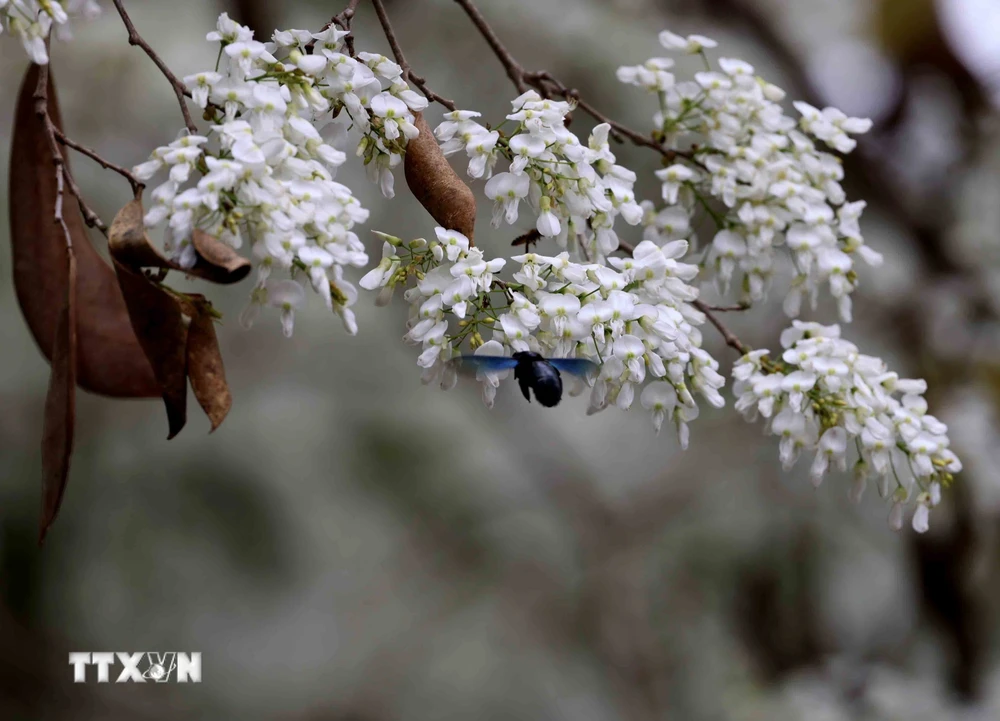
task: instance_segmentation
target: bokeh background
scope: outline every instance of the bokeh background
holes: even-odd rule
[[[513,384],[502,387],[494,411],[484,409],[475,383],[445,393],[420,384],[414,349],[401,343],[406,308],[375,309],[369,296],[357,306],[361,333],[350,338],[318,302],[298,318],[294,338],[286,341],[272,312],[248,333],[235,321],[250,288],[208,289],[226,319],[219,332],[235,403],[227,422],[212,436],[200,414],[170,443],[160,402],[114,402],[80,393],[76,451],[63,511],[42,550],[36,544],[40,499],[40,428],[49,371],[20,316],[11,285],[9,243],[0,246],[0,516],[0,719],[285,719],[307,721],[454,719],[927,721],[1000,718],[1000,668],[997,664],[1000,525],[1000,122],[1000,5],[989,0],[485,0],[479,6],[524,66],[552,71],[610,115],[644,129],[653,108],[642,95],[614,82],[614,69],[659,54],[656,31],[699,32],[719,39],[722,54],[745,58],[794,97],[874,118],[875,129],[846,161],[848,195],[869,201],[863,227],[869,244],[887,256],[881,272],[864,271],[850,338],[906,373],[929,378],[932,410],[949,424],[966,469],[923,537],[886,528],[887,505],[871,489],[858,507],[847,502],[847,478],[831,476],[817,492],[801,467],[786,475],[778,466],[776,444],[728,410],[704,412],[684,453],[671,433],[655,436],[642,409],[586,417],[583,397],[549,410],[524,403]],[[102,17],[55,47],[53,65],[68,135],[126,166],[140,162],[182,127],[173,94],[147,58],[128,41],[110,1]],[[447,0],[396,0],[386,3],[410,62],[436,91],[496,119],[516,93],[458,7]],[[213,66],[215,50],[203,39],[222,10],[267,36],[275,26],[319,29],[344,3],[340,0],[133,1],[126,3],[138,28],[180,76]],[[74,685],[66,653],[75,650],[199,650],[204,655],[201,685]],[[388,205],[351,162],[341,176],[372,211],[369,227],[407,237],[428,236],[434,223],[404,190]],[[107,222],[129,197],[127,183],[77,155],[74,171],[90,202]],[[0,36],[0,162],[7,162],[14,93],[27,62],[17,41]],[[746,343],[773,347],[784,321],[777,292],[773,303],[731,321]],[[371,9],[364,1],[354,25],[359,47],[389,53]],[[653,154],[622,145],[621,161],[645,174],[643,193],[656,198]],[[490,231],[482,201],[479,243],[501,254],[514,234]],[[712,350],[728,367],[733,354],[707,331]],[[0,239],[8,235],[6,202],[0,204]]]

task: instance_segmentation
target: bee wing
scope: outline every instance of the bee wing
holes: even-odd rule
[[[456,357],[452,361],[458,371],[466,375],[475,375],[479,372],[495,372],[513,369],[519,362],[515,359],[507,356],[475,355],[467,354]]]
[[[549,363],[559,370],[574,375],[584,377],[592,373],[596,373],[598,369],[598,365],[591,360],[579,358],[545,358]]]

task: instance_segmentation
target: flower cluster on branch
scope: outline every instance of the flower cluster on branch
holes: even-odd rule
[[[897,529],[902,523],[903,504],[909,499],[918,503],[912,526],[919,531],[927,530],[929,509],[939,502],[941,485],[949,485],[962,466],[950,447],[946,425],[930,414],[923,394],[928,386],[924,380],[901,378],[879,358],[860,353],[855,345],[841,338],[839,326],[797,321],[781,335],[782,355],[773,359],[765,348],[745,355],[734,367],[736,409],[751,421],[763,416],[771,433],[780,437],[779,455],[786,470],[794,464],[802,450],[816,451],[809,474],[817,487],[832,466],[846,471],[848,450],[856,449],[851,498],[859,501],[869,478],[878,478],[882,497],[892,496],[894,504],[890,520]]]
[[[413,113],[424,109],[429,101],[409,88],[398,65],[380,54],[345,52],[344,40],[348,32],[333,26],[319,33],[297,30],[275,32],[269,44],[253,40],[253,32],[223,15],[207,39],[220,45],[217,69],[185,76],[193,98],[213,123],[209,136],[183,134],[170,145],[155,149],[151,159],[133,170],[142,181],[167,168],[170,176],[151,193],[154,203],[146,215],[146,226],[166,225],[165,248],[182,266],[195,262],[191,233],[198,227],[239,248],[247,235],[258,263],[258,282],[243,322],[248,325],[263,304],[282,308],[285,334],[291,334],[294,308],[304,302],[305,294],[293,287],[303,275],[329,308],[339,313],[351,334],[357,330],[351,306],[358,296],[342,269],[367,265],[368,257],[353,228],[369,216],[349,187],[335,181],[336,171],[348,158],[336,145],[346,146],[348,126],[332,118],[344,115],[359,138],[356,149],[386,198],[394,195],[392,169],[400,163],[408,140],[417,135]],[[273,269],[289,272],[293,278],[270,283]]]
[[[715,67],[705,51],[716,46],[710,38],[661,33],[660,40],[669,53],[694,56],[705,66],[689,80],[677,81],[672,56],[618,69],[618,80],[647,90],[658,99],[651,136],[663,154],[660,204],[634,198],[635,172],[618,165],[609,145],[610,123],[597,124],[585,145],[565,124],[575,102],[554,99],[530,89],[512,101],[512,112],[497,125],[482,124],[475,110],[449,111],[435,132],[444,154],[467,153],[469,177],[486,180],[484,194],[494,203],[493,224],[516,223],[525,201],[538,239],[552,238],[565,251],[553,257],[531,252],[512,258],[519,266],[506,283],[493,278],[506,264],[468,247],[467,239],[439,228],[437,242],[387,240],[380,265],[361,281],[385,303],[399,284],[412,310],[405,340],[424,345],[418,361],[426,381],[456,382],[448,360],[461,352],[464,343],[477,354],[508,355],[528,349],[546,356],[585,358],[596,362],[588,413],[613,405],[628,410],[637,396],[658,430],[667,417],[676,425],[682,446],[688,445],[688,423],[699,415],[694,392],[720,408],[724,403],[719,362],[700,346],[706,306],[699,298],[699,286],[713,282],[724,297],[737,280],[739,309],[764,299],[780,270],[792,273],[783,308],[798,317],[805,297],[815,309],[820,289],[827,288],[845,322],[851,321],[851,294],[857,285],[856,258],[877,267],[882,257],[864,244],[859,221],[865,202],[846,202],[838,153],[850,152],[871,122],[794,102],[799,120],[784,114],[784,91],[762,79],[742,60],[721,58]],[[926,412],[923,381],[901,379],[878,360],[839,338],[839,327],[796,322],[781,337],[786,350],[778,362],[766,350],[749,352],[735,365],[737,408],[750,420],[764,415],[770,431],[780,437],[780,458],[788,469],[802,452],[815,453],[811,474],[817,485],[832,465],[845,471],[850,450],[857,456],[851,497],[858,498],[869,476],[878,478],[883,495],[893,497],[890,525],[900,527],[906,501],[915,502],[914,529],[927,530],[929,510],[962,465],[950,448],[946,426]],[[619,214],[629,225],[643,224],[643,240],[634,246],[619,239],[614,223]],[[485,403],[491,406],[504,372],[480,372]],[[714,227],[711,240],[696,254],[697,227]],[[740,341],[726,337],[730,345],[745,350]]]
[[[606,257],[620,247],[614,225],[619,215],[631,226],[642,221],[643,213],[633,194],[636,173],[617,164],[608,142],[610,127],[606,122],[594,128],[586,146],[566,126],[566,116],[574,107],[568,102],[544,98],[531,89],[512,102],[512,113],[492,131],[477,122],[478,112],[459,110],[448,113],[434,132],[447,156],[464,150],[469,157],[468,173],[473,179],[488,178],[484,193],[494,202],[493,225],[498,228],[503,220],[512,225],[518,220],[520,202],[525,199],[533,212],[535,229],[544,238],[554,238],[561,249],[570,245],[585,257]],[[494,166],[501,157],[510,164],[508,170],[493,175]]]
[[[849,117],[831,107],[821,111],[799,101],[793,104],[802,117],[797,121],[785,114],[781,105],[785,92],[755,75],[753,67],[740,59],[720,58],[715,69],[704,51],[716,44],[707,38],[686,39],[664,31],[659,38],[667,51],[699,55],[705,69],[693,73],[693,80],[676,81],[673,57],[653,58],[641,65],[618,68],[618,80],[641,88],[656,96],[659,107],[653,118],[654,136],[668,146],[686,151],[687,161],[656,171],[662,185],[663,210],[649,213],[648,227],[656,231],[673,226],[700,208],[710,217],[716,231],[704,259],[705,275],[714,275],[720,293],[727,294],[735,277],[742,303],[760,302],[766,295],[780,261],[787,261],[795,274],[783,304],[789,316],[797,317],[806,296],[815,310],[818,292],[825,286],[837,301],[842,321],[851,321],[851,293],[856,286],[855,257],[862,257],[869,265],[881,264],[881,256],[865,245],[858,222],[865,202],[848,203],[840,182],[844,175],[840,160],[817,143],[847,154],[857,145],[850,135],[868,131],[871,121]]]
[[[507,283],[494,278],[506,265],[505,259],[487,260],[480,248],[470,248],[466,237],[438,227],[435,241],[419,239],[406,243],[388,236],[379,265],[361,280],[361,287],[379,291],[379,302],[387,304],[396,286],[404,286],[404,298],[412,307],[405,341],[423,345],[417,362],[424,370],[424,382],[440,381],[443,388],[451,387],[457,378],[450,362],[467,340],[471,351],[500,355],[529,350],[549,357],[589,359],[600,367],[592,387],[588,412],[597,412],[613,404],[626,411],[633,405],[638,390],[641,405],[650,411],[657,432],[666,417],[676,425],[682,446],[688,446],[688,422],[699,416],[694,392],[718,408],[725,404],[719,389],[725,384],[717,361],[701,347],[704,315],[688,303],[698,294],[687,282],[696,276],[698,267],[678,261],[688,248],[683,239],[661,247],[647,240],[639,244],[632,258],[611,258],[608,265],[573,261],[565,251],[554,257],[530,252],[510,259],[518,266]],[[503,373],[482,373],[484,402],[491,407]]]
[[[404,341],[422,347],[417,359],[424,380],[449,388],[457,381],[454,357],[468,352],[499,357],[529,350],[545,357],[592,361],[588,413],[642,405],[657,432],[669,420],[686,448],[700,397],[716,408],[725,405],[720,363],[704,349],[701,330],[707,319],[742,356],[733,367],[735,408],[751,421],[761,417],[778,442],[780,462],[789,469],[803,453],[812,455],[811,477],[818,486],[830,469],[854,466],[850,497],[858,499],[871,477],[891,500],[890,525],[901,528],[906,503],[914,506],[912,528],[927,531],[930,511],[961,467],[943,423],[927,412],[925,381],[902,378],[840,336],[840,327],[795,320],[781,336],[781,355],[748,348],[727,329],[714,312],[749,309],[785,277],[784,310],[793,319],[828,291],[843,323],[850,322],[859,258],[876,267],[883,258],[866,245],[859,224],[865,201],[847,201],[839,153],[849,153],[872,123],[836,110],[792,102],[798,117],[785,114],[785,93],[740,59],[710,59],[711,38],[660,33],[665,56],[617,69],[617,78],[656,99],[648,136],[607,118],[547,72],[530,73],[517,63],[469,1],[459,2],[487,40],[519,92],[507,115],[494,124],[434,93],[406,62],[381,1],[372,0],[396,60],[355,49],[350,27],[357,0],[320,32],[277,30],[266,44],[223,13],[207,39],[220,47],[215,68],[177,79],[138,34],[119,0],[114,1],[133,43],[141,46],[169,80],[181,105],[186,129],[129,173],[61,135],[52,136],[128,178],[133,188],[163,172],[144,219],[146,227],[163,226],[165,252],[182,269],[196,265],[195,232],[205,232],[238,249],[247,241],[258,271],[250,305],[241,318],[248,326],[263,306],[278,308],[286,336],[310,285],[352,334],[358,330],[351,308],[358,296],[344,269],[368,266],[368,255],[355,230],[369,215],[336,174],[353,150],[386,198],[394,197],[394,169],[405,162],[407,183],[438,223],[433,240],[408,240],[383,232],[382,259],[359,282],[385,306],[398,288],[411,309]],[[47,42],[52,28],[66,30],[69,16],[94,14],[94,0],[0,0],[0,27],[20,38],[34,63],[48,63]],[[442,157],[465,153],[468,173],[493,205],[493,227],[526,223],[530,242],[555,241],[554,255],[529,251],[506,260],[473,246],[474,196]],[[636,198],[637,173],[619,164],[609,141],[624,138],[660,153],[659,200]],[[477,373],[489,407],[508,371],[482,370]],[[569,127],[569,117],[577,107],[598,121],[584,142]],[[432,100],[449,110],[430,136],[421,114]],[[713,309],[699,297],[710,284],[734,304]],[[201,108],[209,129],[199,135],[185,98]],[[686,80],[675,74],[684,63],[696,63]]]

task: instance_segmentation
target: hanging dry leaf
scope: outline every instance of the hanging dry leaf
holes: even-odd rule
[[[75,299],[76,293],[77,271],[74,253],[67,250],[64,239],[64,260],[67,282],[64,296],[61,300],[56,327],[52,342],[51,375],[46,399],[42,438],[42,510],[39,543],[43,541],[59,510],[67,482],[74,435],[76,370],[77,366],[77,336]]]
[[[248,275],[251,269],[250,261],[237,253],[232,247],[220,241],[215,237],[199,229],[194,229],[193,234],[193,243],[198,259],[192,273],[213,282],[221,284],[232,284],[240,281]]]
[[[14,282],[18,301],[31,333],[47,359],[53,359],[53,344],[68,283],[65,236],[60,226],[52,222],[57,190],[55,169],[43,119],[35,113],[33,94],[38,81],[38,66],[32,65],[23,79],[16,106],[10,160],[9,204]],[[67,187],[63,200],[63,217],[71,236],[76,258],[77,277],[75,305],[77,313],[77,383],[86,390],[113,397],[158,397],[161,391],[134,333],[113,270],[91,245],[76,200]],[[62,127],[50,69],[48,95],[49,114],[57,127]]]
[[[451,167],[441,150],[430,128],[421,113],[416,113],[414,123],[419,131],[419,135],[407,143],[404,161],[404,167],[407,184],[419,202],[442,227],[460,232],[473,241],[476,212],[476,204],[473,192]]]
[[[185,311],[191,318],[188,331],[187,352],[187,366],[190,382],[196,398],[210,420],[213,432],[222,423],[231,408],[232,399],[225,376],[223,362],[214,327],[214,314],[210,303],[201,296],[191,295]]]
[[[169,430],[168,440],[177,435],[186,423],[187,372],[187,356],[188,324],[181,311],[181,304],[176,297],[150,280],[139,270],[131,270],[118,261],[116,254],[113,262],[126,303],[133,328],[157,379],[167,411]]]
[[[251,269],[250,261],[237,254],[234,250],[211,235],[199,230],[194,230],[193,237],[197,260],[193,267],[185,268],[163,255],[149,239],[144,226],[144,212],[141,197],[136,197],[120,210],[114,219],[109,230],[109,244],[113,257],[127,267],[136,270],[146,267],[153,267],[174,270],[220,284],[230,284],[240,281],[248,275]]]
[[[130,269],[138,270],[144,267],[150,267],[183,270],[181,267],[163,255],[149,240],[144,225],[144,211],[140,197],[135,197],[116,214],[109,229],[109,248],[114,259]]]
[[[161,386],[172,439],[186,423],[186,390],[189,377],[197,399],[211,421],[213,431],[222,423],[232,404],[213,323],[214,314],[210,303],[201,295],[188,295],[169,291],[143,274],[142,269],[148,267],[172,269],[220,283],[236,283],[249,273],[250,263],[211,235],[195,230],[194,242],[198,260],[194,267],[185,270],[166,257],[150,242],[144,227],[141,199],[136,197],[120,210],[109,229],[109,246],[135,332]]]

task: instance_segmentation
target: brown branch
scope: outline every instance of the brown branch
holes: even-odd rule
[[[526,71],[505,47],[478,9],[471,0],[454,0],[460,5],[483,36],[493,51],[505,68],[508,76],[520,93],[526,92],[528,88],[526,80]]]
[[[715,316],[710,306],[706,305],[703,301],[696,299],[690,303],[705,315],[711,324],[716,328],[723,338],[727,345],[738,351],[741,355],[745,355],[751,350],[746,346]]]
[[[424,95],[429,101],[438,103],[452,111],[458,110],[454,102],[435,93],[428,88],[424,78],[416,75],[407,61],[390,22],[382,0],[371,0],[378,18],[396,61],[402,69],[404,79],[414,84]]]
[[[623,138],[626,138],[636,145],[653,149],[660,153],[669,161],[678,157],[682,157],[703,167],[691,154],[665,147],[651,135],[645,135],[622,124],[605,115],[581,97],[579,91],[566,85],[546,71],[529,72],[524,75],[526,82],[536,88],[542,95],[557,94],[568,100],[575,102],[577,106],[599,123],[606,123],[612,128],[612,136],[621,143]]]
[[[646,135],[630,128],[604,114],[582,98],[578,90],[569,87],[546,71],[528,71],[518,62],[504,45],[481,13],[471,0],[454,0],[460,5],[483,36],[505,69],[508,76],[520,93],[526,92],[529,87],[536,88],[545,98],[554,94],[574,103],[583,111],[600,123],[606,123],[612,128],[611,136],[620,142],[623,137],[640,146],[650,148],[658,152],[669,162],[679,157],[703,167],[692,154],[665,147],[650,134]]]
[[[198,130],[187,107],[185,97],[191,97],[191,93],[182,81],[178,79],[146,41],[142,38],[125,9],[121,0],[112,0],[129,34],[129,44],[141,47],[170,83],[176,95],[187,129],[193,134],[197,134]]]
[[[35,91],[33,95],[36,113],[43,120],[56,174],[57,190],[54,212],[54,221],[60,224],[63,229],[68,249],[72,253],[72,239],[63,215],[63,204],[65,188],[75,197],[84,219],[88,226],[95,227],[106,235],[106,226],[97,214],[85,202],[60,150],[58,139],[62,134],[51,119],[48,110],[48,97],[49,69],[48,65],[41,65]]]
[[[145,185],[135,177],[130,171],[107,160],[94,151],[76,142],[69,138],[59,129],[53,126],[54,135],[59,142],[63,145],[71,148],[92,159],[106,169],[111,170],[126,178],[129,182],[132,188],[133,194],[139,193]]]
[[[350,0],[348,6],[338,14],[333,16],[330,21],[321,28],[321,32],[325,31],[334,25],[336,25],[349,33],[344,38],[348,53],[351,57],[355,57],[354,39],[352,29],[352,21],[361,0]],[[315,39],[306,45],[306,49],[311,53],[315,45]]]

